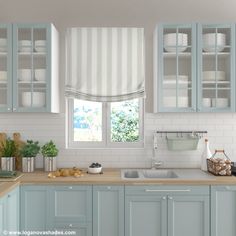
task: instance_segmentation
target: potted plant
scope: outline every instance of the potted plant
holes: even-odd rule
[[[35,168],[35,158],[39,152],[40,150],[39,142],[38,141],[34,142],[33,140],[27,140],[27,142],[22,148],[20,151],[20,155],[22,156],[22,172],[33,172]]]
[[[42,146],[41,152],[44,158],[44,170],[47,171],[56,171],[56,157],[58,154],[58,150],[56,146],[53,142],[52,140]]]
[[[12,139],[8,138],[5,142],[2,143],[1,154],[2,154],[1,161],[1,168],[2,170],[13,171],[15,170],[15,161],[16,147],[14,141]]]

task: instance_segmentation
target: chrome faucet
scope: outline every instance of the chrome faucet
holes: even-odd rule
[[[160,168],[163,164],[163,162],[161,161],[156,160],[158,159],[152,158],[151,159],[151,169],[156,169]]]

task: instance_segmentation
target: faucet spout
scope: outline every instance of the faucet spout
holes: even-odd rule
[[[163,164],[163,162],[161,161],[155,160],[157,159],[152,158],[151,161],[151,169],[156,169],[160,168]]]

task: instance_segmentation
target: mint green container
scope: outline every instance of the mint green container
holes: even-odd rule
[[[196,150],[198,145],[199,139],[199,137],[167,137],[167,144],[168,150],[175,151],[181,151]]]

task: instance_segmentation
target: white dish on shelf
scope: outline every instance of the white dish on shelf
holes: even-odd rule
[[[22,106],[25,107],[31,107],[31,96],[32,98],[32,107],[44,107],[45,105],[45,92],[22,92]]]
[[[19,40],[18,42],[19,48],[19,52],[31,52],[32,41],[30,40]]]
[[[7,46],[7,39],[5,38],[0,38],[0,47],[4,47],[3,48]]]
[[[213,98],[212,101],[212,106],[214,107],[221,108],[225,108],[229,107],[229,99],[227,98]]]
[[[38,81],[45,81],[46,79],[46,69],[35,69],[35,80]]]
[[[226,43],[226,35],[222,33],[205,33],[207,34],[203,34],[202,40],[203,46],[203,50],[206,52],[220,52],[224,50]]]
[[[188,45],[188,35],[183,33],[167,33],[169,34],[164,34],[164,39],[163,37],[164,43],[164,49],[168,52],[182,52],[186,50]]]
[[[214,80],[220,81],[224,81],[226,80],[226,76],[224,71],[204,71],[202,72],[203,76],[203,81],[216,81]]]
[[[205,107],[211,107],[211,98],[202,98],[202,103],[203,107],[207,108]]]
[[[164,81],[176,81],[177,79],[178,76],[178,81],[188,81],[188,76],[184,75],[177,75],[179,76],[173,75],[166,75],[168,76],[164,76]]]
[[[163,100],[163,107],[172,107],[170,108],[176,107],[176,97],[164,97]],[[178,97],[178,107],[180,107],[184,108],[188,107],[188,103],[189,101],[188,97]]]
[[[35,51],[38,52],[46,52],[46,40],[36,40],[35,43]]]
[[[7,79],[7,71],[0,71],[0,81],[6,81]]]
[[[31,70],[32,69],[19,69],[18,72],[18,80],[21,81],[31,81],[31,75],[32,77]]]

